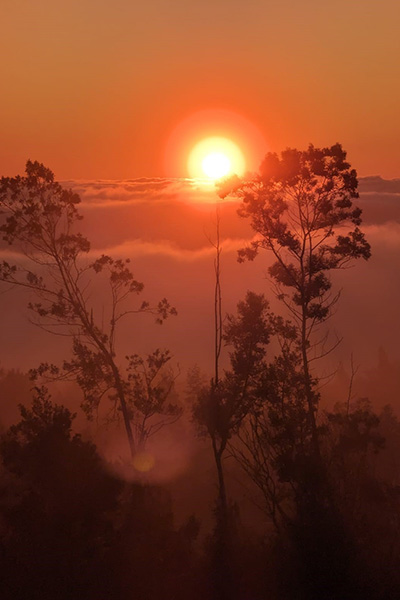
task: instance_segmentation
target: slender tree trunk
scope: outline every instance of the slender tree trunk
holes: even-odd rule
[[[112,372],[114,381],[115,389],[117,393],[123,417],[132,459],[136,453],[136,446],[134,438],[127,404],[122,382],[118,368],[115,363],[113,357],[95,331],[93,327],[85,317],[86,314],[80,315],[84,327],[96,344],[108,363]]]
[[[88,336],[94,341],[98,348],[106,359],[112,371],[115,385],[122,412],[129,445],[132,458],[135,456],[136,450],[127,404],[119,371],[113,359],[112,355],[97,334],[87,310],[83,304],[77,286],[70,281],[69,275],[65,268],[62,259],[59,257],[56,246],[54,246],[54,258],[58,266],[68,297],[82,324],[83,329],[86,331]]]
[[[115,384],[115,386],[123,415],[124,423],[128,439],[131,455],[132,459],[136,453],[136,446],[133,434],[130,420],[129,413],[123,388],[120,375],[117,367],[111,358],[110,365],[113,373]]]
[[[235,579],[233,566],[232,547],[232,536],[230,527],[224,473],[222,462],[222,458],[224,446],[218,448],[215,440],[213,437],[213,445],[214,455],[218,476],[218,499],[216,509],[216,525],[215,532],[214,561],[215,577],[214,584],[215,600],[232,600],[236,599]]]
[[[221,252],[220,243],[220,217],[218,203],[216,209],[216,233],[217,237],[215,246],[216,250],[216,256],[214,261],[215,277],[214,304],[214,327],[215,331],[214,350],[214,362],[215,360],[214,368],[215,372],[214,377],[214,383],[217,388],[219,381],[219,361],[222,345],[222,297],[220,279],[220,256]]]
[[[217,448],[216,441],[214,437],[212,440],[214,456],[217,470],[218,478],[218,499],[219,509],[225,523],[227,522],[228,515],[227,500],[224,472],[222,464],[222,458],[223,450]]]
[[[218,497],[216,509],[215,548],[214,567],[215,571],[214,590],[216,600],[235,600],[235,591],[231,551],[232,553],[231,534],[229,524],[228,506],[223,465],[222,460],[227,441],[221,438],[218,448],[216,437],[212,435],[212,444],[218,479]],[[222,346],[222,298],[220,276],[220,256],[221,252],[220,241],[220,219],[218,201],[216,207],[216,241],[215,246],[216,254],[214,262],[215,276],[214,301],[214,378],[212,384],[213,389],[217,390],[220,382],[219,375],[219,363]],[[214,401],[219,402],[218,393]]]
[[[306,396],[308,408],[309,419],[310,421],[314,455],[318,458],[320,457],[320,449],[318,433],[316,421],[314,401],[314,394],[312,388],[311,376],[309,366],[309,361],[307,353],[307,344],[306,327],[307,321],[306,310],[306,306],[303,304],[302,315],[301,342],[302,350],[302,358],[305,380]]]
[[[214,262],[215,276],[214,303],[214,329],[215,333],[214,348],[214,381],[213,383],[214,389],[217,389],[219,384],[219,363],[222,345],[222,299],[220,279],[220,255],[221,251],[220,244],[220,218],[218,202],[216,203],[216,242],[215,244],[216,254]],[[222,456],[226,444],[222,439],[218,450],[215,437],[213,435],[212,440],[215,461],[218,475],[219,497],[219,508],[224,516],[224,520],[227,516],[227,500],[222,461]]]

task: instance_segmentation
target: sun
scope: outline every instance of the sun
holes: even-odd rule
[[[225,176],[230,172],[231,168],[231,162],[228,157],[224,154],[219,152],[213,152],[205,157],[202,162],[202,170],[206,176],[212,179],[218,179]]]
[[[191,177],[206,179],[213,181],[232,174],[242,175],[246,167],[244,156],[237,144],[228,138],[215,136],[206,138],[198,142],[192,149],[189,155],[187,163],[188,171]]]
[[[220,171],[225,172],[225,176],[237,175],[241,177],[247,172],[253,172],[257,170],[264,154],[270,149],[267,141],[259,129],[242,115],[226,109],[211,108],[194,112],[174,125],[166,141],[163,155],[165,173],[166,177],[190,177],[203,183],[212,185],[219,176]],[[224,155],[228,160],[217,158],[209,159],[203,168],[203,162],[206,157],[213,154]],[[210,175],[209,163],[217,163],[226,165],[214,169]],[[227,166],[229,160],[230,166]]]

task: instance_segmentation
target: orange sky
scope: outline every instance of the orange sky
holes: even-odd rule
[[[165,172],[165,150],[171,135],[180,122],[199,110],[220,109],[232,111],[252,123],[266,139],[269,148],[278,151],[287,146],[328,145],[340,141],[360,175],[400,176],[400,121],[399,117],[400,95],[400,3],[396,0],[246,0],[147,0],[1,0],[0,73],[0,156],[1,174],[12,175],[23,170],[27,157],[42,161],[55,171],[57,178],[120,178],[173,175]]]

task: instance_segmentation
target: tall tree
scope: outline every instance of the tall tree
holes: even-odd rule
[[[159,323],[177,312],[164,297],[155,307],[144,301],[136,305],[132,299],[143,291],[143,283],[136,280],[130,269],[130,260],[116,259],[103,255],[95,260],[89,261],[90,242],[76,228],[82,217],[78,212],[79,196],[56,182],[53,173],[41,163],[28,161],[25,176],[0,179],[0,209],[4,215],[0,230],[4,240],[24,256],[18,263],[13,264],[4,260],[0,264],[0,280],[26,289],[33,293],[34,299],[29,305],[38,325],[54,334],[72,336],[72,359],[65,361],[61,370],[53,365],[43,364],[35,374],[76,379],[84,393],[84,407],[89,415],[97,408],[103,396],[110,396],[121,410],[132,456],[136,453],[137,445],[132,424],[139,418],[143,418],[143,397],[137,397],[139,378],[132,375],[139,366],[134,358],[130,358],[131,379],[117,360],[116,331],[123,318],[134,313],[154,313]],[[96,275],[108,281],[108,322],[104,325],[102,315],[97,314],[93,302],[93,279]],[[168,394],[149,394],[146,407],[147,417],[175,417],[176,408],[167,403]],[[160,371],[169,359],[169,354],[156,352],[147,359]],[[149,411],[149,404],[154,400],[153,405]],[[168,385],[162,390],[170,389]]]
[[[238,302],[237,316],[228,316],[222,339],[230,346],[230,369],[219,375],[218,380],[213,379],[210,384],[197,391],[193,407],[193,416],[201,435],[208,437],[211,441],[218,478],[218,497],[216,509],[216,527],[214,533],[214,553],[215,587],[217,600],[231,600],[237,596],[232,553],[232,523],[226,490],[223,460],[229,442],[238,431],[254,400],[254,390],[269,340],[269,305],[263,296],[248,292],[244,301]]]
[[[270,330],[275,348],[275,354],[270,361],[263,360],[258,369],[257,378],[253,383],[253,399],[248,414],[235,438],[229,447],[232,454],[262,494],[263,503],[260,507],[273,522],[277,530],[281,530],[281,525],[287,525],[294,513],[294,496],[300,495],[305,480],[301,472],[304,467],[304,455],[309,453],[310,435],[304,391],[303,375],[299,366],[301,361],[296,330],[293,324],[271,314],[270,319]]]
[[[286,305],[297,328],[299,336],[309,421],[311,426],[314,454],[319,457],[320,451],[316,418],[318,399],[311,367],[313,361],[325,353],[315,334],[319,326],[329,318],[340,294],[332,291],[331,272],[345,267],[358,258],[369,259],[370,247],[359,227],[361,223],[361,210],[353,205],[353,200],[358,197],[356,172],[346,160],[346,153],[339,143],[329,148],[316,148],[311,144],[307,150],[288,149],[282,152],[280,157],[274,153],[268,153],[262,163],[258,174],[249,179],[242,180],[235,178],[224,182],[219,190],[222,198],[229,194],[242,201],[238,215],[249,219],[256,236],[255,240],[247,247],[239,251],[239,261],[253,260],[261,249],[272,253],[275,260],[269,268],[269,273],[274,283],[277,297]]]
[[[226,370],[216,386],[212,380],[210,386],[204,386],[199,392],[193,408],[194,419],[198,426],[201,434],[209,436],[211,440],[218,475],[219,491],[219,504],[225,514],[227,509],[227,502],[223,464],[223,456],[229,441],[238,430],[243,420],[252,406],[255,386],[262,367],[270,334],[270,320],[269,305],[263,295],[258,295],[252,292],[248,292],[244,301],[239,302],[236,316],[228,315],[223,340],[231,347],[230,358],[230,369]]]

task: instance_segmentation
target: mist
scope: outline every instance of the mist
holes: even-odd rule
[[[276,292],[270,270],[275,258],[265,250],[254,261],[238,262],[238,251],[258,239],[248,220],[239,216],[241,201],[233,196],[221,198],[212,184],[190,179],[143,178],[117,181],[61,181],[71,198],[79,195],[77,230],[90,241],[90,251],[72,236],[68,252],[85,253],[69,285],[81,285],[87,317],[83,329],[67,310],[62,293],[54,301],[40,281],[30,274],[21,288],[7,265],[15,263],[22,274],[30,268],[29,237],[14,245],[14,221],[4,233],[2,247],[0,412],[2,469],[2,550],[6,567],[4,597],[16,597],[43,588],[50,598],[62,581],[56,597],[97,597],[101,588],[111,598],[130,598],[132,585],[140,598],[157,598],[166,585],[171,598],[299,598],[320,598],[323,589],[332,590],[329,597],[392,598],[400,586],[393,568],[399,549],[391,536],[399,483],[399,356],[400,179],[360,178],[357,204],[362,210],[362,226],[372,257],[331,273],[332,288],[339,294],[329,319],[318,327],[320,361],[310,361],[321,451],[330,483],[315,483],[312,472],[296,471],[310,455],[311,433],[301,433],[290,451],[283,444],[293,444],[292,425],[309,428],[302,403],[302,372],[298,369],[292,327],[283,321],[276,331],[275,315],[293,317]],[[259,409],[240,408],[228,398],[235,398],[244,367],[258,373],[255,361],[260,360],[268,379],[262,376],[248,398]],[[131,412],[126,413],[107,361],[120,373],[129,368],[123,394],[132,394]],[[249,364],[239,338],[252,326],[259,337]],[[283,421],[275,411],[281,383],[287,386]],[[316,497],[322,492],[331,508],[341,501],[340,511],[327,515]],[[367,536],[363,537],[353,514],[359,501],[360,519],[367,523]],[[311,501],[301,490],[303,486],[322,486]],[[25,583],[18,580],[17,556],[28,573]],[[322,559],[316,555],[328,540],[332,550]],[[270,403],[268,410],[257,404],[260,392]],[[44,277],[49,262],[35,259]],[[51,266],[49,282],[62,283]],[[98,336],[111,325],[111,335]],[[224,412],[215,416],[220,401]],[[158,581],[151,582],[155,567]]]

